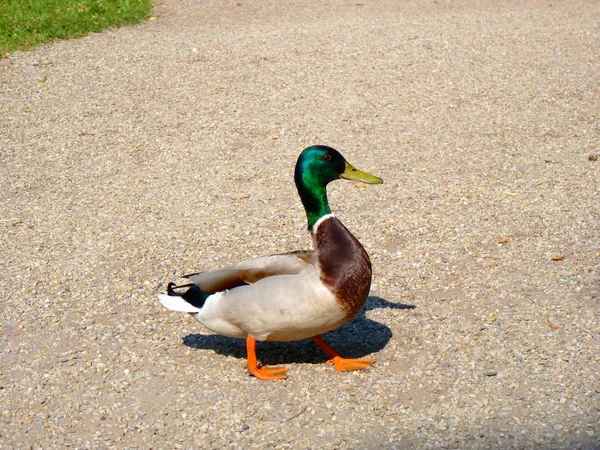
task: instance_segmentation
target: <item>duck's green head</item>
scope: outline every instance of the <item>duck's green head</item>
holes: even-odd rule
[[[321,216],[331,213],[327,199],[326,186],[329,182],[339,179],[346,179],[371,184],[380,184],[384,181],[379,178],[359,170],[347,162],[343,156],[336,150],[327,146],[317,145],[306,148],[299,156],[295,170],[295,182],[306,211],[310,229]]]

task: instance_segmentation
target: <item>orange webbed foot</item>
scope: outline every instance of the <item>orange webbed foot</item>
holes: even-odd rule
[[[339,356],[335,356],[335,357],[327,361],[326,364],[333,364],[336,370],[345,372],[346,371],[351,371],[362,370],[368,368],[377,361],[373,359],[353,359],[343,358]]]
[[[353,371],[366,369],[376,362],[374,359],[350,359],[341,357],[332,347],[327,344],[321,336],[317,334],[317,336],[312,337],[313,341],[325,352],[328,358],[327,364],[333,364],[336,370],[341,371]]]
[[[287,378],[287,370],[283,367],[277,367],[261,366],[263,367],[248,368],[250,374],[261,380],[279,380]]]
[[[256,356],[256,340],[248,336],[246,340],[247,344],[248,359],[247,368],[250,374],[261,380],[279,380],[287,378],[287,370],[282,367],[277,367],[259,366]]]

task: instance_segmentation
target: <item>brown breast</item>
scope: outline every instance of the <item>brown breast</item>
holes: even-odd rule
[[[319,266],[321,271],[321,281],[332,291],[336,298],[347,312],[349,318],[357,314],[363,306],[368,296],[370,288],[372,271],[369,257],[361,244],[337,218],[333,216],[320,223],[314,237]]]

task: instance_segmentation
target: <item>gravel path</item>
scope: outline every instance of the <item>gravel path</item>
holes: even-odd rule
[[[597,1],[466,2],[449,0],[393,2],[167,1],[157,7],[155,21],[11,55],[0,63],[0,448],[299,448],[418,449],[457,448],[600,449],[600,7]],[[330,185],[331,207],[370,251],[375,269],[371,296],[362,315],[326,338],[346,356],[374,356],[378,362],[371,370],[344,374],[324,365],[324,355],[310,342],[259,344],[259,355],[265,363],[286,365],[290,376],[285,382],[261,382],[246,375],[244,342],[212,335],[186,316],[162,309],[154,295],[180,274],[207,269],[247,257],[308,247],[304,215],[292,181],[294,162],[303,147],[318,143],[334,146],[359,168],[384,178],[385,184],[361,189],[348,181]]]

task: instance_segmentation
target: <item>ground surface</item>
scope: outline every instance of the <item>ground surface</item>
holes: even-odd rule
[[[0,448],[398,448],[600,448],[600,321],[600,161],[593,161],[600,152],[600,8],[596,1],[550,2],[251,2],[170,0],[155,8],[156,21],[11,55],[0,62],[0,354]],[[312,342],[259,344],[259,356],[265,363],[286,365],[291,376],[284,382],[261,382],[246,375],[244,342],[212,335],[187,316],[162,309],[155,294],[182,273],[207,269],[248,257],[308,247],[305,218],[291,179],[298,152],[314,143],[333,145],[359,168],[384,178],[385,184],[364,189],[350,182],[337,182],[329,189],[332,208],[369,250],[375,268],[371,296],[359,318],[325,337],[344,355],[374,357],[379,361],[370,371],[335,373]]]

